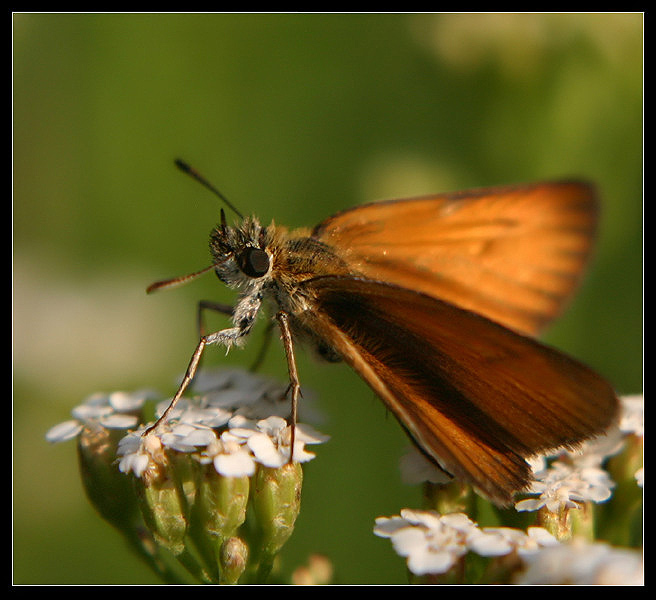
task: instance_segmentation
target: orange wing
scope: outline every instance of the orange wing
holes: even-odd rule
[[[528,337],[524,337],[478,315],[425,295],[387,284],[349,277],[329,277],[305,281],[301,290],[314,298],[313,310],[297,316],[305,327],[314,332],[341,355],[369,385],[395,415],[419,447],[449,473],[473,485],[499,504],[508,504],[513,493],[528,486],[531,474],[525,458],[545,450],[563,446],[572,446],[604,430],[613,420],[617,410],[617,400],[611,387],[600,377],[584,365]]]
[[[597,204],[592,186],[575,182],[555,182],[534,185],[486,189],[412,199],[372,203],[339,213],[315,227],[313,236],[337,250],[355,273],[370,279],[392,283],[411,290],[416,290],[474,311],[517,331],[533,335],[558,314],[577,283],[589,256],[597,224]]]

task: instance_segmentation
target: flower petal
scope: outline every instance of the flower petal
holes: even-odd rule
[[[214,457],[213,463],[217,472],[227,477],[235,477],[250,476],[254,474],[255,470],[255,461],[247,452],[239,451],[238,452],[227,454],[219,454]]]
[[[70,440],[77,436],[82,429],[82,424],[77,420],[68,420],[52,427],[46,434],[46,440],[52,443],[55,443]]]
[[[284,456],[278,451],[270,437],[264,433],[255,433],[247,439],[247,444],[253,453],[257,461],[265,466],[275,468],[281,467],[285,462]]]

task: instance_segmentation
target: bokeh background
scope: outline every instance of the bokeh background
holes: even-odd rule
[[[548,333],[545,339],[594,366],[624,394],[642,391],[643,15],[633,14],[13,14],[13,579],[18,584],[142,584],[158,583],[87,503],[78,478],[74,443],[48,446],[43,435],[91,392],[152,387],[171,395],[196,343],[195,309],[198,299],[229,300],[233,297],[211,274],[183,288],[146,297],[145,287],[154,280],[196,270],[208,264],[207,235],[218,220],[218,201],[171,165],[174,157],[183,157],[211,179],[242,211],[292,226],[310,226],[336,211],[363,201],[573,175],[594,179],[602,194],[604,211],[598,252],[590,274],[569,311]],[[306,468],[303,505],[295,533],[283,552],[283,569],[291,571],[315,551],[330,556],[339,583],[405,583],[405,569],[388,542],[372,535],[374,518],[419,505],[419,490],[401,484],[397,464],[406,444],[404,435],[361,381],[344,366],[320,365],[299,351],[301,381],[316,392],[324,420],[318,427],[333,437]],[[244,352],[207,351],[207,364],[248,365],[259,345],[255,338]],[[272,351],[263,370],[284,379],[287,370],[280,349]]]

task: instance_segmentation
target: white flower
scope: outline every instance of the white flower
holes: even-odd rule
[[[528,493],[538,495],[538,499],[529,499],[521,500],[514,505],[517,511],[533,511],[545,507],[551,512],[557,513],[562,509],[578,507],[579,503],[586,502],[602,502],[610,498],[614,484],[607,472],[600,468],[594,467],[577,468],[576,465],[571,465],[557,460],[547,469],[536,474],[536,480],[532,485]]]
[[[288,397],[288,386],[268,377],[247,371],[234,369],[236,370],[211,370],[200,373],[195,377],[193,384],[194,392],[200,394],[203,402],[208,407],[218,407],[254,420],[263,419],[273,416],[285,417],[290,411],[290,401]],[[303,389],[301,394],[302,398],[298,408],[300,420],[320,421],[321,417],[313,408],[314,399],[311,390]]]
[[[623,443],[618,428],[613,428],[607,435],[587,441],[576,451],[562,450],[551,464],[547,463],[546,457],[535,457],[531,463],[535,480],[527,493],[537,495],[538,498],[521,500],[514,505],[517,511],[533,511],[545,507],[550,511],[556,513],[562,509],[578,507],[581,502],[603,502],[609,499],[615,485],[610,476],[601,466],[604,460],[621,450]]]
[[[261,432],[256,432],[249,436],[247,443],[249,448],[259,463],[267,467],[278,468],[285,464],[288,460],[285,454],[285,447],[281,445],[279,447],[276,443],[267,433]]]
[[[407,484],[417,484],[425,482],[444,484],[450,481],[452,478],[439,468],[423,454],[414,447],[411,447],[407,453],[400,459],[401,480]]]
[[[405,508],[399,515],[389,518],[383,517],[376,519],[374,533],[381,537],[390,538],[397,554],[407,558],[407,564],[410,571],[417,575],[440,574],[449,570],[461,556],[472,550],[482,556],[500,556],[515,552],[521,557],[537,552],[540,548],[560,543],[549,532],[540,527],[530,527],[526,533],[520,530],[507,527],[492,527],[480,528],[463,513],[454,513],[442,515],[433,511],[413,511]]]
[[[253,407],[267,400],[270,396],[276,399],[284,399],[286,390],[279,382],[267,377],[242,370],[211,370],[200,373],[195,377],[193,384],[193,391],[201,397],[204,406],[223,409],[232,415],[235,411],[257,413]],[[264,411],[256,418],[264,418],[271,413]],[[286,409],[289,413],[289,402],[285,400]]]
[[[469,548],[478,554],[485,556],[494,556],[505,555],[515,551],[521,556],[536,552],[539,548],[559,544],[558,540],[542,527],[529,527],[526,533],[518,529],[507,527],[486,527],[481,529],[475,534],[470,536],[469,543]]]
[[[565,450],[558,453],[550,466],[547,466],[546,457],[537,457],[533,466],[535,481],[528,493],[539,495],[538,499],[526,499],[518,502],[514,505],[518,511],[537,510],[544,506],[554,513],[563,508],[574,508],[581,502],[604,502],[610,498],[614,484],[609,475],[602,467],[605,460],[621,451],[625,443],[625,435],[630,434],[643,436],[643,395],[636,396],[625,396],[621,398],[621,414],[618,426],[609,429],[606,434],[586,441],[576,450],[570,451]]]
[[[138,417],[135,413],[139,412],[148,398],[153,397],[153,392],[146,390],[131,393],[119,391],[108,394],[98,393],[91,395],[81,404],[75,407],[72,411],[73,419],[54,426],[46,433],[46,439],[51,442],[60,442],[75,438],[85,426],[99,426],[111,429],[128,429],[138,424]]]
[[[257,461],[265,466],[275,468],[280,467],[290,460],[291,428],[282,417],[272,416],[257,422],[257,431],[248,437],[247,443]],[[316,456],[305,450],[305,443],[319,443],[327,439],[313,432],[308,434],[302,424],[296,424],[293,458],[295,462],[307,462]]]
[[[225,431],[203,451],[200,460],[204,462],[212,461],[217,472],[225,476],[239,477],[252,475],[258,463],[271,468],[278,468],[288,462],[291,429],[285,420],[279,417],[271,417],[256,422],[241,415],[235,415],[228,423],[229,428]],[[320,443],[328,438],[305,425],[297,424],[294,454],[294,462],[305,462],[312,459],[315,455],[305,450],[305,445]]]
[[[476,530],[476,525],[465,515],[461,513],[442,515],[432,511],[415,511],[404,509],[399,516],[390,518],[377,518],[374,532],[377,536],[390,538],[396,553],[407,558],[407,566],[415,575],[436,574],[446,573],[457,560],[467,552],[467,543],[469,538]]]
[[[119,463],[119,471],[127,474],[131,472],[136,476],[140,477],[145,473],[152,461],[157,462],[161,461],[161,455],[162,447],[161,440],[154,434],[143,435],[145,430],[138,430],[127,435],[119,441],[117,453],[120,458]]]
[[[636,472],[634,476],[636,480],[637,485],[642,488],[643,487],[644,479],[644,468],[640,467]]]
[[[161,443],[166,447],[179,452],[194,452],[200,447],[206,447],[216,439],[216,433],[210,428],[188,423],[180,422],[172,426],[170,431],[161,434]]]
[[[606,459],[620,452],[625,444],[625,439],[618,427],[613,427],[607,431],[605,435],[599,436],[585,441],[577,450],[569,451],[564,451],[558,455],[559,460],[564,460],[571,463],[578,468],[595,467],[600,467]]]
[[[644,399],[643,395],[633,395],[631,396],[625,396],[621,398],[622,410],[619,426],[620,430],[625,433],[630,433],[643,438],[644,426],[643,427],[644,412]]]
[[[277,469],[289,461],[291,428],[282,417],[271,417],[258,421],[248,419],[242,415],[236,415],[228,421],[227,428],[219,433],[201,422],[172,422],[166,431],[159,433],[152,432],[148,437],[158,437],[161,448],[184,453],[193,453],[197,460],[204,464],[211,462],[218,473],[227,477],[239,477],[253,475],[257,463]],[[133,472],[140,477],[148,465],[149,453],[140,440],[141,433],[135,432],[127,435],[119,444],[119,455],[123,457],[118,465],[122,472]],[[297,424],[293,458],[295,462],[307,462],[316,456],[305,449],[306,444],[324,443],[328,437],[320,434],[307,425]],[[188,407],[182,406],[180,416],[189,414]]]
[[[169,421],[213,427],[220,427],[228,422],[232,415],[232,412],[221,407],[213,406],[208,405],[202,398],[200,402],[195,402],[188,398],[182,397],[177,401],[176,405],[169,414]],[[156,416],[161,416],[168,407],[172,399],[166,399],[158,403],[156,409]]]
[[[538,552],[526,557],[527,568],[518,578],[515,583],[526,585],[561,585],[565,584],[582,585],[643,585],[643,562],[640,553],[632,550],[615,548],[600,542],[588,542],[576,537],[572,542],[543,548]]]
[[[256,464],[255,460],[253,456],[246,445],[246,438],[234,435],[231,431],[224,431],[219,438],[210,443],[201,455],[201,462],[206,462],[209,460],[213,463],[215,470],[220,474],[226,477],[237,477],[250,476],[255,472]]]
[[[209,394],[215,392],[219,392],[229,389],[238,390],[248,394],[250,398],[257,395],[252,393],[273,386],[279,386],[281,385],[270,378],[241,369],[220,369],[208,369],[198,372],[194,378],[193,383],[193,388],[196,393],[201,394]],[[239,404],[243,403],[240,399]]]
[[[76,419],[70,420],[58,424],[49,429],[46,435],[46,440],[52,443],[55,443],[69,440],[75,438],[79,434],[83,427],[83,423],[82,423]]]

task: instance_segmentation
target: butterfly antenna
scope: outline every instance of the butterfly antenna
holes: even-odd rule
[[[229,208],[241,219],[245,218],[226,197],[207,180],[199,173],[188,164],[180,159],[176,159],[175,164],[180,170],[192,177],[222,200],[226,205]]]
[[[213,269],[215,265],[211,265],[196,272],[181,276],[165,280],[158,281],[147,287],[147,293],[151,293],[158,290],[176,287],[183,285],[205,273]]]

